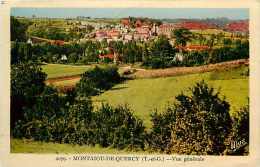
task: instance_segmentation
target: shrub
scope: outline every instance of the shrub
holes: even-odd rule
[[[208,87],[208,85],[203,81],[197,84],[191,89],[191,96],[181,94],[176,97],[177,102],[171,107],[168,107],[166,114],[162,114],[160,117],[155,117],[158,119],[153,119],[153,130],[150,134],[156,134],[159,136],[155,138],[150,137],[150,143],[156,143],[158,140],[158,138],[167,139],[160,149],[168,153],[189,154],[195,154],[199,155],[204,154],[221,154],[225,149],[225,140],[229,133],[231,129],[231,119],[229,113],[229,105],[226,101],[219,99],[219,92],[215,93],[213,88]]]
[[[142,120],[135,117],[127,106],[120,106],[113,108],[108,105],[103,105],[98,111],[94,112],[92,105],[90,100],[79,101],[77,100],[73,102],[73,104],[68,103],[68,99],[67,96],[59,96],[56,90],[50,87],[46,87],[46,88],[42,95],[37,97],[35,105],[33,107],[24,109],[24,119],[18,121],[14,129],[14,137],[19,138],[24,138],[49,142],[49,141],[61,143],[66,143],[84,145],[82,144],[91,145],[99,144],[103,147],[111,146],[120,149],[128,148],[129,149],[144,149],[145,141],[145,132]]]
[[[247,106],[240,108],[239,111],[236,111],[234,116],[232,118],[232,131],[227,141],[227,148],[225,151],[226,154],[237,155],[248,155],[249,151],[249,107],[247,104]],[[236,142],[236,146],[235,148],[231,148],[233,147]]]
[[[148,136],[147,141],[150,149],[153,150],[163,152],[166,150],[170,142],[171,138],[171,124],[175,121],[175,117],[174,112],[171,107],[168,107],[165,113],[158,113],[157,111],[151,114],[151,120],[153,124],[151,131]]]
[[[141,65],[152,68],[153,69],[164,68],[166,67],[166,63],[164,59],[160,58],[152,58],[148,59]]]
[[[34,64],[30,64],[28,63],[26,64],[22,64],[12,65],[11,68],[11,127],[13,128],[15,124],[15,122],[21,119],[23,119],[23,115],[22,108],[26,106],[32,106],[34,103],[36,95],[37,96],[43,92],[45,85],[44,81],[45,81],[47,75],[41,71],[41,69],[38,65]]]
[[[92,96],[97,94],[103,90],[107,90],[109,89],[115,84],[119,82],[120,82],[120,76],[118,72],[118,68],[114,66],[106,66],[102,68],[97,66],[96,65],[93,69],[86,72],[82,75],[81,79],[77,85],[76,84],[76,89],[77,93],[81,96]]]
[[[57,91],[54,89],[50,87],[46,87],[44,91],[41,96],[36,97],[35,104],[31,107],[26,106],[23,110],[24,112],[24,118],[23,120],[19,120],[14,130],[14,137],[21,137],[32,138],[36,140],[50,141],[53,137],[52,135],[52,131],[54,127],[53,121],[63,112],[65,104],[63,100],[58,95]]]
[[[221,154],[225,150],[225,146],[224,142],[231,129],[231,119],[229,113],[229,105],[226,101],[222,100],[218,97],[219,93],[214,93],[214,88],[209,88],[207,84],[203,81],[199,83],[197,83],[195,87],[191,88],[192,96],[180,95],[175,98],[180,102],[176,104],[175,109],[176,115],[176,120],[172,126],[171,142],[169,148],[168,152],[173,152],[185,154]]]
[[[94,140],[88,140],[90,137],[85,138],[91,128],[85,128],[87,127],[91,127],[91,118],[92,106],[90,101],[77,101],[77,104],[69,105],[66,100],[67,97],[59,96],[56,90],[50,87],[46,87],[46,88],[42,95],[36,98],[36,104],[31,108],[24,108],[24,119],[19,121],[18,122],[14,130],[14,137],[23,137],[43,141],[52,141],[62,143],[89,144],[89,142]]]
[[[101,108],[96,112],[96,116],[95,118],[97,129],[97,143],[104,147],[111,146],[120,149],[126,148],[130,149],[134,149],[139,148],[144,149],[145,128],[143,125],[143,121],[135,117],[127,106],[118,106],[115,108],[110,107],[112,106],[102,104]]]

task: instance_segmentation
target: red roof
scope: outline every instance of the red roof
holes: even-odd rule
[[[120,32],[117,30],[113,30],[115,29],[109,31],[108,30],[107,35],[111,37],[116,37],[120,36]]]
[[[141,27],[137,27],[136,30],[138,33],[149,33],[149,27],[143,26]]]
[[[180,46],[176,47],[179,49],[188,50],[197,50],[198,51],[205,50],[209,49],[209,46],[203,45],[188,45],[190,46],[182,47],[184,46]]]
[[[248,32],[249,30],[249,22],[247,21],[236,21],[238,22],[233,22],[226,25],[225,28],[227,31],[231,31],[231,32],[235,31],[240,32]]]
[[[100,59],[105,58],[114,59],[114,54],[107,54],[105,55],[99,55],[99,57]]]
[[[178,27],[180,27],[188,29],[200,30],[207,29],[216,28],[216,26],[212,24],[208,24],[203,22],[195,21],[185,21],[187,22],[183,22],[178,25]]]
[[[129,26],[130,24],[130,19],[129,18],[125,18],[121,20],[121,24],[123,24],[125,26]]]
[[[64,41],[60,40],[56,40],[55,39],[54,44],[59,45],[64,45]]]
[[[104,31],[98,31],[94,34],[96,34],[96,37],[103,37],[107,36],[107,33]]]
[[[142,25],[142,21],[141,20],[137,20],[135,23],[136,28],[137,27],[141,27]]]

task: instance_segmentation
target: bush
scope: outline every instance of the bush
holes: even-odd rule
[[[249,106],[246,106],[241,108],[240,107],[239,111],[236,111],[234,116],[232,118],[232,125],[233,123],[232,131],[227,141],[227,148],[225,151],[226,154],[235,155],[248,155],[249,151]],[[235,142],[236,142],[237,146],[234,148],[232,148]]]
[[[151,131],[148,136],[147,141],[150,149],[156,151],[164,152],[167,148],[170,142],[171,138],[171,126],[174,121],[175,123],[175,117],[174,112],[171,107],[168,107],[166,112],[162,113],[155,112],[151,114],[151,120],[153,124]]]
[[[102,68],[97,66],[96,65],[93,69],[86,72],[82,75],[81,79],[77,85],[76,86],[76,90],[79,96],[91,96],[95,95],[99,93],[103,90],[107,90],[109,89],[115,84],[120,82],[120,76],[118,72],[118,68],[114,66],[107,66]]]
[[[150,137],[150,143],[156,143],[160,137],[164,142],[161,148],[159,144],[154,148],[159,148],[167,153],[188,154],[195,154],[199,155],[204,154],[211,154],[216,155],[221,154],[225,149],[225,140],[231,129],[231,119],[229,113],[229,105],[226,101],[222,100],[218,97],[219,93],[214,93],[214,89],[209,87],[203,80],[190,89],[192,94],[191,96],[181,94],[176,97],[177,102],[172,107],[168,107],[166,114],[162,114],[161,116],[153,117],[153,130],[151,135],[156,137]]]
[[[115,108],[113,108],[108,105],[102,105],[102,106],[98,111],[96,114],[96,118],[95,119],[97,127],[97,143],[104,147],[111,146],[116,147],[114,148],[120,149],[127,148],[132,150],[133,149],[139,148],[144,149],[145,135],[145,130],[144,132],[145,127],[143,125],[143,121],[135,117],[127,106],[119,106]]]
[[[166,63],[165,60],[164,60],[161,58],[151,58],[147,60],[141,65],[148,67],[149,67],[153,69],[164,68],[166,67]]]
[[[144,149],[145,141],[145,132],[142,120],[135,117],[127,106],[120,106],[113,108],[108,105],[103,105],[98,111],[94,112],[92,105],[90,100],[79,101],[74,99],[74,100],[71,104],[68,100],[68,96],[59,96],[57,90],[47,86],[42,95],[36,98],[36,104],[29,108],[28,107],[24,108],[24,119],[17,122],[12,135],[17,138],[25,138],[42,141],[49,142],[49,141],[53,142],[75,144],[84,145],[82,144],[91,145],[99,144],[103,147],[111,146],[119,149],[127,148],[132,150],[135,149]]]
[[[19,138],[23,137],[43,141],[52,141],[61,143],[88,144],[89,140],[85,140],[85,138],[89,128],[85,127],[91,127],[91,116],[92,106],[90,101],[78,102],[72,105],[66,102],[66,97],[59,96],[57,90],[47,86],[43,94],[36,99],[36,104],[32,108],[28,108],[28,107],[24,109],[24,119],[19,121],[16,125],[14,132],[14,136]]]
[[[15,124],[15,122],[21,119],[23,119],[23,113],[22,108],[26,106],[28,106],[28,107],[33,105],[35,100],[35,97],[41,94],[44,89],[45,85],[44,81],[45,81],[47,75],[41,71],[41,69],[38,65],[34,64],[30,64],[28,63],[26,64],[22,64],[12,65],[11,68],[11,127],[13,128]]]

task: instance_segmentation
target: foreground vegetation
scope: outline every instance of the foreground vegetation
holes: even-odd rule
[[[64,144],[49,142],[45,142],[35,141],[23,139],[11,139],[11,153],[60,153],[64,154],[69,153],[80,154],[84,154],[88,153],[93,154],[97,153],[98,154],[142,154],[146,154],[149,152],[139,151],[121,150],[120,150],[113,148],[107,147],[109,148],[104,148],[100,146],[85,146],[87,145],[82,146],[73,144]]]
[[[12,116],[17,115],[12,120],[14,128],[12,132],[14,138],[24,138],[37,141],[52,142],[93,146],[109,147],[121,150],[125,149],[130,150],[152,151],[164,153],[193,154],[201,155],[204,154],[216,155],[225,154],[243,154],[249,152],[241,148],[238,152],[231,149],[230,146],[231,139],[240,138],[248,142],[248,131],[246,127],[248,120],[248,114],[230,116],[230,104],[219,96],[219,92],[210,87],[203,81],[196,83],[193,87],[189,87],[189,92],[176,94],[175,100],[168,104],[164,110],[160,113],[155,110],[148,117],[152,123],[150,128],[145,127],[142,119],[135,115],[130,105],[118,105],[113,107],[108,104],[103,103],[95,110],[93,107],[91,97],[111,88],[112,86],[120,81],[120,77],[115,67],[96,67],[84,73],[76,88],[69,91],[62,95],[59,94],[56,89],[44,85],[44,80],[46,76],[37,66],[28,64],[14,66],[12,73],[12,102],[20,102],[20,108],[12,108]],[[229,74],[224,74],[219,76],[211,75],[211,79],[222,79]],[[233,73],[233,77],[243,76],[242,71]],[[31,75],[36,76],[33,81],[23,79]],[[20,77],[19,73],[25,70],[27,70],[27,75]],[[244,113],[248,113],[248,107],[243,107],[246,109],[238,109]],[[22,86],[24,87],[23,92],[16,89]],[[29,81],[32,84],[25,84]],[[33,85],[34,89],[30,89]],[[179,143],[187,143],[183,145]]]

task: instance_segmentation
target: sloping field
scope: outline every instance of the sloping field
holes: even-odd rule
[[[56,64],[47,64],[42,66],[43,72],[47,73],[48,74],[47,79],[54,78],[60,78],[73,76],[81,74],[88,70],[91,66],[89,65],[78,65],[80,66],[74,65]]]
[[[138,71],[133,74],[127,77],[134,78],[152,78],[163,77],[176,76],[188,74],[201,73],[212,71],[217,71],[215,70],[221,71],[226,70],[232,68],[238,67],[244,64],[248,64],[248,59],[243,59],[239,60],[231,61],[220,63],[214,64],[195,67],[178,67],[163,69],[148,70],[135,68]],[[54,64],[50,64],[43,66],[43,71],[47,73],[48,75],[47,84],[51,84],[58,87],[62,87],[64,86],[69,87],[73,87],[80,79],[80,75],[90,68],[92,67],[90,66],[74,66],[70,65]],[[128,68],[130,68],[130,66],[128,67],[119,67],[119,72],[121,73]]]
[[[139,70],[130,77],[137,78],[151,78],[162,77],[175,76],[187,74],[201,73],[213,71],[218,70],[218,71],[225,70],[229,70],[227,69],[238,67],[244,64],[248,65],[249,62],[248,59],[241,59],[239,60],[231,61],[214,64],[205,65],[201,66],[193,67],[176,67],[163,69],[145,70]]]
[[[248,96],[249,86],[248,78],[245,74],[248,70],[248,66],[243,66],[236,68],[230,68],[223,71],[219,71],[209,72],[197,74],[192,74],[172,77],[156,78],[147,78],[141,79],[129,80],[124,83],[117,85],[110,90],[105,92],[102,94],[93,98],[95,106],[97,107],[103,102],[107,102],[113,105],[123,104],[128,104],[132,108],[134,112],[139,118],[143,119],[146,126],[151,127],[150,115],[156,108],[160,113],[164,109],[167,104],[173,102],[176,96],[182,92],[187,93],[189,87],[192,87],[195,83],[199,81],[204,80],[211,86],[215,88],[220,90],[222,97],[226,96],[226,100],[230,103],[231,107],[231,114],[238,109],[243,106],[247,104],[248,100]]]

